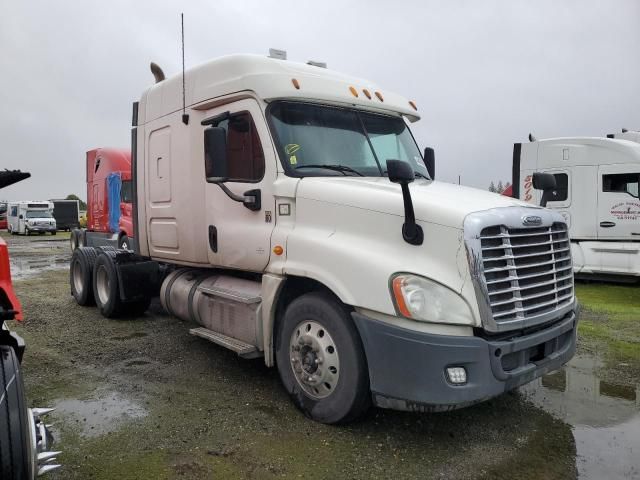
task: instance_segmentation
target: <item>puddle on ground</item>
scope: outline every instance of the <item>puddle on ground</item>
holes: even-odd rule
[[[9,244],[10,264],[13,279],[21,279],[38,274],[46,270],[61,269],[68,268],[71,255],[68,241],[55,239],[49,240],[27,241],[18,242],[17,240],[12,238]]]
[[[10,257],[10,266],[13,279],[20,279],[41,273],[46,270],[61,269],[68,268],[70,259],[69,255],[49,255],[51,256],[25,257]]]
[[[603,365],[599,358],[589,355],[577,355],[561,370],[544,376],[521,388],[521,392],[535,404],[571,425],[577,449],[577,466],[580,479],[621,479],[640,478],[640,383],[633,386],[603,381],[596,374]]]
[[[138,404],[127,399],[116,392],[110,392],[98,399],[92,400],[85,400],[67,399],[59,401],[55,406],[57,411],[73,419],[80,428],[81,435],[88,437],[96,437],[116,430],[123,423],[129,420],[141,418],[147,415],[147,410]]]

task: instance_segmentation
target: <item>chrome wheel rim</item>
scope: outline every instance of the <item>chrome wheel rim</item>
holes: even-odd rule
[[[337,386],[340,374],[340,367],[338,351],[335,343],[329,331],[321,324],[312,320],[307,320],[299,323],[292,333],[290,340],[290,359],[291,367],[297,382],[307,395],[315,399],[321,399],[331,395]]]
[[[73,263],[72,270],[72,276],[75,290],[78,295],[82,295],[83,290],[83,286],[82,269],[79,261],[77,260]]]
[[[96,288],[100,302],[103,306],[107,303],[109,299],[109,288],[110,284],[107,271],[104,265],[100,265],[96,272]]]

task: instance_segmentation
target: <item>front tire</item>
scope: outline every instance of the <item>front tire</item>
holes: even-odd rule
[[[346,423],[364,415],[370,406],[371,399],[367,363],[359,335],[345,307],[329,294],[312,292],[295,299],[287,308],[281,321],[276,340],[276,360],[283,386],[297,407],[308,417],[320,422],[329,424]]]
[[[93,271],[97,256],[97,252],[95,248],[91,247],[76,248],[73,253],[70,265],[70,282],[71,292],[77,303],[82,306],[94,305],[93,284]]]
[[[6,346],[0,346],[0,396],[2,400],[0,404],[0,479],[24,479],[29,478],[29,434],[27,418],[27,411],[19,363],[13,348]]]

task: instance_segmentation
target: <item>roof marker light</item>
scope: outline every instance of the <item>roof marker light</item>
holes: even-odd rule
[[[382,102],[384,102],[384,99],[381,93],[377,91],[376,90],[375,94],[378,99]]]
[[[413,109],[417,111],[418,110],[415,102],[414,101],[410,101],[408,102]]]
[[[300,85],[297,79],[294,78],[291,80],[293,85],[296,89],[300,89]]]
[[[353,96],[357,98],[358,97],[358,93],[356,89],[352,86],[350,86],[349,89]]]
[[[363,92],[368,99],[371,99],[372,98],[371,94],[367,89],[363,89]]]

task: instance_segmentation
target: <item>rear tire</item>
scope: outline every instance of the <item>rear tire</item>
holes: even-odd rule
[[[123,312],[123,304],[120,298],[118,278],[117,271],[114,260],[117,251],[109,250],[104,250],[98,255],[93,272],[93,288],[95,303],[103,316],[109,318],[116,318]]]
[[[96,262],[97,252],[93,247],[78,247],[73,253],[70,266],[70,282],[71,292],[77,303],[82,306],[87,306],[94,305],[93,284],[93,270]]]
[[[78,231],[79,230],[75,229],[71,231],[70,238],[70,247],[72,252],[76,250],[78,247]]]
[[[57,231],[52,231],[51,234],[53,236],[57,234]]]
[[[319,292],[312,292],[295,299],[287,308],[279,326],[276,341],[276,360],[283,386],[296,406],[308,417],[320,422],[329,424],[346,423],[364,415],[370,406],[371,398],[367,364],[361,340],[346,308],[331,295]]]
[[[6,346],[0,346],[0,389],[2,400],[0,404],[0,479],[29,479],[29,449],[30,433],[28,429],[27,411],[19,363],[13,348]]]

